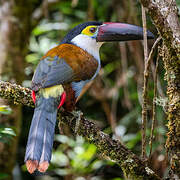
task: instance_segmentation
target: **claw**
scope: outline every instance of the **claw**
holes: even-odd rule
[[[65,90],[61,96],[61,100],[60,103],[58,107],[58,109],[63,105],[66,99],[66,93]]]
[[[34,92],[33,90],[31,96],[34,103],[35,105],[36,99],[35,90]]]
[[[75,132],[76,135],[78,132],[78,131],[80,124],[81,118],[83,114],[81,111],[73,111],[72,113],[76,118]]]

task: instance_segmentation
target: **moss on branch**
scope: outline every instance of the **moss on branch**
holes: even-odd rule
[[[180,116],[180,23],[178,17],[178,9],[176,5],[176,0],[163,0],[159,1],[149,0],[141,0],[141,2],[145,8],[146,8],[156,27],[163,40],[163,46],[161,51],[161,55],[163,59],[164,63],[164,67],[166,71],[165,79],[166,79],[168,84],[167,88],[168,102],[168,109],[167,113],[168,121],[168,127],[169,131],[167,135],[166,147],[171,159],[170,161],[171,167],[171,171],[169,172],[171,179],[180,179],[180,122],[179,124]]]
[[[34,107],[34,104],[31,97],[31,93],[32,91],[30,89],[22,87],[22,86],[14,84],[8,83],[10,82],[5,82],[0,80],[0,97],[7,99],[11,101],[13,101],[14,104],[20,104],[32,107]]]
[[[100,154],[106,159],[111,160],[120,165],[126,177],[130,179],[136,179],[141,180],[145,179],[150,180],[160,180],[160,178],[148,167],[134,154],[123,145],[122,145],[120,141],[112,139],[106,134],[101,131],[94,123],[88,120],[83,116],[82,112],[75,112],[76,114],[64,111],[60,112],[59,110],[58,115],[58,119],[62,121],[69,126],[72,130],[74,134],[80,135],[87,139],[91,143],[96,145]],[[18,85],[7,82],[0,81],[0,97],[7,99],[16,104],[22,104],[27,106],[34,107],[34,105],[31,96],[31,90],[27,88],[22,87]],[[76,124],[78,117],[78,113],[79,113],[80,120],[77,129]]]

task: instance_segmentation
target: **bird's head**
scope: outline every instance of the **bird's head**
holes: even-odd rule
[[[87,51],[96,57],[99,53],[99,49],[104,42],[119,41],[140,40],[144,39],[143,38],[143,28],[135,25],[133,25],[122,23],[104,22],[106,23],[98,22],[87,22],[78,25],[71,30],[64,38],[61,43],[71,43],[76,45]],[[154,35],[149,31],[147,31],[147,38],[149,39],[153,39]]]

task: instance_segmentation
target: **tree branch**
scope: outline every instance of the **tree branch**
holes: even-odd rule
[[[140,0],[141,2],[148,12],[154,23],[158,31],[162,37],[165,42],[166,46],[171,49],[174,49],[180,59],[180,30],[179,32],[180,27],[180,23],[178,19],[178,9],[176,5],[176,1],[174,0],[171,1],[167,0],[156,1],[156,2],[153,0]]]
[[[147,103],[147,90],[148,86],[149,72],[149,68],[147,60],[148,58],[148,53],[147,36],[147,32],[146,15],[145,10],[143,6],[144,5],[141,5],[142,13],[143,28],[143,32],[144,50],[144,80],[142,96],[142,125],[141,129],[142,143],[142,149],[141,151],[143,160],[146,160],[147,156],[146,155],[146,133],[147,117],[147,113],[148,113],[147,109],[148,104]]]
[[[179,121],[180,117],[180,90],[179,86],[180,80],[180,29],[180,23],[178,19],[178,9],[176,5],[176,1],[174,0],[168,1],[170,0],[153,1],[155,0],[140,0],[143,5],[147,10],[153,21],[157,29],[163,40],[163,46],[160,54],[162,57],[164,62],[164,66],[166,70],[166,79],[168,83],[167,91],[168,99],[168,109],[167,113],[168,119],[168,127],[169,131],[167,134],[168,137],[166,143],[166,147],[171,159],[170,162],[171,166],[171,170],[169,173],[171,179],[180,179],[180,170],[179,172],[180,166],[180,125]]]
[[[58,120],[61,120],[71,128],[74,134],[80,135],[87,139],[91,143],[96,145],[98,149],[100,154],[106,159],[111,160],[120,165],[123,171],[125,176],[128,178],[141,180],[142,179],[161,180],[149,167],[145,166],[141,160],[133,153],[129,150],[117,140],[111,139],[108,135],[104,133],[92,122],[88,120],[81,114],[78,128],[75,130],[76,122],[78,117],[72,113],[64,111],[62,112],[58,111]],[[22,104],[27,106],[34,107],[34,105],[31,96],[31,90],[27,88],[22,87],[18,85],[7,82],[0,81],[0,96],[9,100],[17,104]]]

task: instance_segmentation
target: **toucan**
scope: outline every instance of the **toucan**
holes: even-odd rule
[[[100,61],[99,50],[103,43],[107,42],[116,41],[143,40],[143,28],[137,26],[124,23],[104,22],[85,22],[74,27],[64,38],[59,45],[49,50],[41,59],[32,78],[32,97],[35,104],[35,109],[30,129],[26,148],[25,161],[27,169],[32,174],[36,169],[42,173],[46,171],[49,165],[51,158],[53,144],[54,132],[56,122],[57,110],[63,105],[64,109],[71,112],[75,107],[76,101],[80,94],[82,89],[85,85],[87,83],[96,77],[100,69],[101,65]],[[154,35],[149,31],[147,31],[147,39],[153,39]]]

